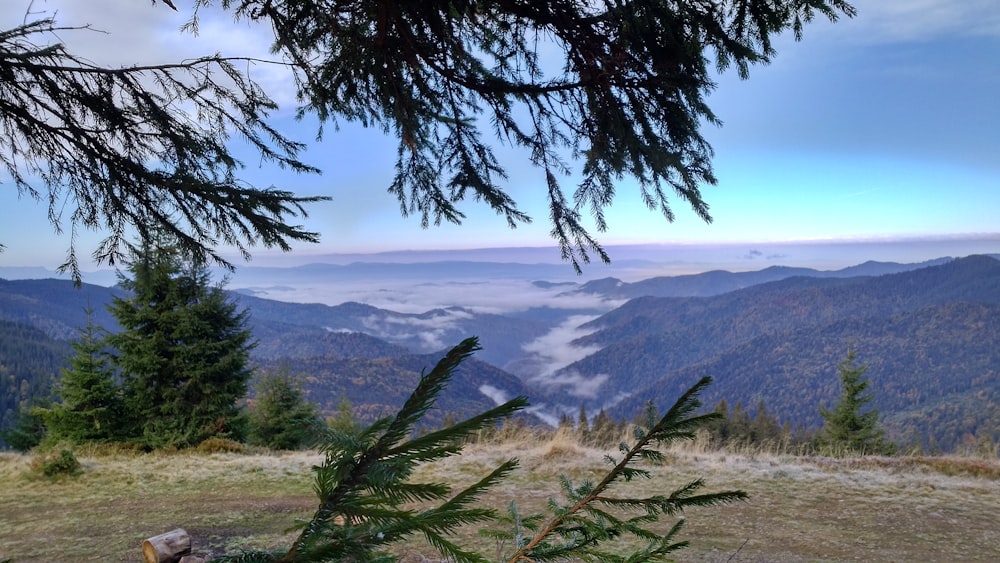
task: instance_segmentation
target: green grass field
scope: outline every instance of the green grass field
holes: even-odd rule
[[[965,458],[873,458],[851,459],[807,458],[761,453],[712,452],[690,447],[671,450],[668,463],[654,468],[654,479],[626,485],[648,492],[667,492],[698,476],[708,479],[707,490],[742,489],[751,494],[750,502],[689,511],[682,537],[692,544],[678,555],[678,561],[1000,561],[1000,462]],[[308,518],[315,507],[310,467],[322,459],[315,453],[259,454],[92,454],[79,453],[84,471],[76,477],[44,478],[32,469],[33,456],[0,453],[0,559],[9,558],[16,562],[141,561],[141,541],[180,526],[191,534],[195,552],[209,555],[288,545],[294,535],[286,531],[298,518]],[[418,479],[469,483],[508,457],[519,457],[522,466],[513,477],[484,500],[502,510],[513,498],[526,510],[539,509],[550,496],[558,495],[557,475],[598,478],[603,470],[602,452],[559,439],[534,443],[523,441],[470,446],[465,454],[422,468]],[[433,552],[417,539],[398,548],[404,561],[435,561]],[[470,529],[459,538],[466,546],[484,542]],[[483,554],[495,554],[496,545],[479,545]]]

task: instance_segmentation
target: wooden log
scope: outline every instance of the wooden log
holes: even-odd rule
[[[181,557],[191,552],[191,540],[187,532],[179,528],[145,540],[142,545],[143,556],[146,563],[178,563]]]

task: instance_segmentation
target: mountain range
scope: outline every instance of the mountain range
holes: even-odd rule
[[[441,404],[441,413],[469,414],[515,395],[527,394],[535,406],[534,414],[547,422],[584,405],[591,414],[605,408],[619,417],[632,417],[649,398],[664,408],[703,374],[716,380],[704,397],[707,408],[722,400],[752,409],[762,402],[770,413],[794,425],[819,426],[819,405],[830,406],[838,396],[837,365],[851,348],[866,367],[875,402],[892,439],[947,451],[977,440],[1000,441],[1000,261],[996,256],[972,256],[913,264],[870,262],[835,271],[774,267],[752,272],[713,271],[695,275],[652,278],[631,283],[611,278],[582,283],[530,279],[532,290],[548,292],[548,302],[500,312],[456,304],[410,314],[354,302],[331,305],[285,302],[262,298],[255,291],[230,291],[231,298],[249,310],[255,339],[254,362],[263,369],[287,369],[304,374],[309,396],[325,410],[333,411],[342,396],[350,399],[361,421],[392,412],[408,394],[422,370],[429,369],[448,347],[477,334],[484,349],[463,367]],[[0,425],[9,426],[17,407],[48,393],[89,308],[95,323],[113,331],[117,326],[104,307],[120,289],[85,284],[79,288],[64,280],[0,280]],[[285,283],[295,283],[295,272],[283,272]],[[423,265],[414,282],[433,270]],[[326,268],[319,265],[307,269],[314,275]],[[502,266],[477,269],[497,273]]]

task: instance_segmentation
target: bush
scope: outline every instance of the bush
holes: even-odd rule
[[[47,477],[53,478],[60,476],[75,476],[81,472],[81,465],[71,450],[67,449],[63,449],[57,454],[53,454],[45,455],[35,458],[32,463],[32,468]]]
[[[247,449],[244,445],[234,440],[223,438],[213,437],[205,440],[198,444],[195,450],[199,453],[207,454],[222,453],[242,453]]]

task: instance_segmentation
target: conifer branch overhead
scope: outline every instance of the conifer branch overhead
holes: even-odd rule
[[[254,187],[237,176],[243,165],[229,145],[235,135],[259,153],[262,160],[297,172],[315,173],[319,170],[297,159],[305,145],[286,138],[266,121],[276,103],[235,64],[250,61],[210,55],[174,64],[112,68],[99,66],[67,51],[57,36],[61,32],[90,30],[60,26],[50,17],[0,31],[0,165],[20,194],[47,204],[49,219],[58,233],[67,226],[71,234],[67,260],[61,267],[80,280],[76,238],[80,228],[106,233],[93,256],[99,263],[117,264],[126,256],[134,231],[142,241],[152,241],[157,232],[168,233],[196,261],[212,260],[221,265],[232,266],[216,249],[219,245],[233,246],[247,258],[251,247],[260,245],[288,250],[294,241],[315,242],[319,235],[290,223],[290,219],[306,216],[305,204],[327,198],[298,196],[286,190]]]
[[[301,115],[315,115],[323,126],[342,119],[381,129],[398,140],[396,174],[387,189],[398,198],[402,215],[418,215],[422,224],[465,221],[464,200],[483,201],[512,227],[532,221],[505,187],[509,168],[496,145],[512,147],[539,170],[536,185],[547,201],[551,233],[576,270],[593,256],[610,260],[595,235],[609,228],[605,211],[619,194],[621,181],[634,178],[638,197],[647,207],[673,222],[676,202],[688,205],[705,222],[712,219],[701,189],[715,183],[712,148],[702,134],[703,125],[722,123],[707,103],[715,72],[733,68],[744,79],[753,65],[767,64],[776,54],[772,39],[788,30],[801,39],[805,24],[820,16],[833,21],[856,12],[845,0],[607,0],[491,1],[300,0],[195,0],[187,31],[197,33],[199,9],[218,3],[238,20],[260,23],[274,33],[273,51],[295,75]],[[318,234],[289,222],[305,215],[305,204],[326,199],[255,187],[241,178],[242,163],[227,146],[231,137],[243,138],[265,161],[299,172],[318,172],[297,158],[304,145],[287,138],[267,122],[275,101],[234,64],[252,59],[206,56],[170,65],[102,68],[68,52],[55,34],[70,29],[45,18],[0,33],[0,161],[20,194],[48,203],[49,219],[57,231],[68,225],[70,243],[64,268],[79,277],[76,239],[79,228],[108,233],[93,257],[110,263],[120,258],[133,228],[145,239],[150,225],[168,231],[195,257],[230,265],[214,248],[230,244],[246,257],[255,244],[286,249],[295,241],[316,241]]]
[[[507,169],[493,144],[517,147],[538,170],[537,189],[546,195],[552,232],[565,258],[577,268],[592,255],[609,260],[585,219],[588,210],[598,233],[608,228],[605,213],[623,179],[635,179],[639,196],[646,206],[672,222],[676,200],[687,205],[705,222],[712,219],[701,189],[716,182],[711,160],[714,152],[702,134],[703,124],[721,124],[705,98],[715,86],[713,73],[732,68],[745,79],[753,65],[768,64],[776,54],[772,39],[788,30],[801,39],[805,24],[820,16],[833,21],[856,12],[845,0],[606,0],[595,2],[576,0],[426,0],[418,2],[379,0],[197,0],[189,29],[197,29],[198,8],[218,3],[241,20],[261,22],[274,30],[274,50],[286,57],[295,69],[302,113],[313,113],[323,122],[342,119],[381,129],[399,140],[396,175],[388,189],[399,199],[402,214],[419,216],[423,224],[463,221],[462,200],[482,200],[512,227],[531,220],[502,185]],[[566,175],[576,175],[576,190],[564,188]]]

